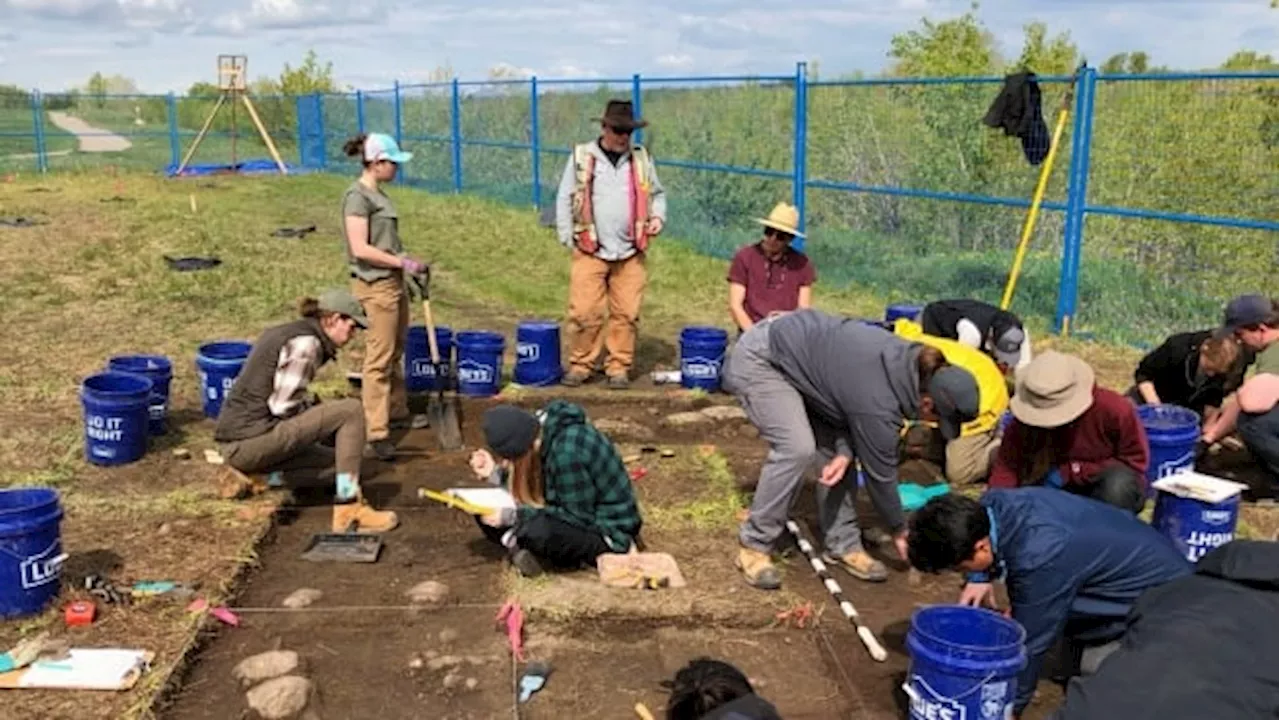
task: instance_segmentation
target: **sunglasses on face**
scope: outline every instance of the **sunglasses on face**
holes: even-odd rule
[[[779,231],[770,229],[766,234],[785,242],[790,242],[794,239],[793,235]]]
[[[610,131],[615,134],[629,136],[633,134],[633,129],[614,126],[609,126]]]

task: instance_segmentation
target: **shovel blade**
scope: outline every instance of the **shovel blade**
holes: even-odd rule
[[[428,413],[431,424],[437,431],[438,440],[442,450],[447,451],[453,451],[461,449],[463,445],[459,418],[456,406],[438,399],[431,399],[428,406]]]

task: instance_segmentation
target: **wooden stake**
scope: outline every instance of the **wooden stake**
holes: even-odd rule
[[[225,93],[219,97],[219,98],[213,109],[207,118],[204,124],[177,170],[175,174],[180,175],[190,161],[196,150],[206,135],[218,111],[224,103],[227,98]]]
[[[287,170],[269,134],[260,119],[252,103],[246,94],[241,94],[241,98],[249,112],[253,121],[269,151],[272,157],[275,161],[282,174],[287,174]]]

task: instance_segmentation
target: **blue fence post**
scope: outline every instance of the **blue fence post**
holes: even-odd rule
[[[534,208],[540,211],[540,142],[538,85],[536,76],[531,76],[530,81],[531,92],[530,101],[531,166],[532,184],[532,197]]]
[[[397,79],[393,84],[393,93],[394,137],[398,147],[403,148],[402,105],[401,100],[400,85]],[[408,167],[402,167],[397,174],[397,184],[403,185],[406,181]]]
[[[171,156],[171,165],[176,169],[181,159],[181,144],[178,129],[178,117],[176,99],[175,95],[172,91],[167,94],[166,99],[167,118]]]
[[[633,75],[632,80],[632,93],[633,114],[638,118],[643,118],[642,102],[641,77],[638,73]],[[634,142],[638,144],[643,143],[643,129],[637,128],[634,132]]]
[[[48,172],[48,165],[43,126],[43,104],[39,90],[33,90],[31,94],[31,100],[34,139],[37,170],[42,173]]]
[[[327,169],[328,163],[327,145],[328,137],[324,115],[324,97],[322,93],[317,92],[313,94],[316,110],[317,119],[316,124],[318,129],[320,141],[320,169]]]
[[[455,77],[451,84],[451,106],[450,121],[452,158],[453,188],[455,193],[460,193],[463,188],[463,179],[460,113],[460,101],[459,80]]]
[[[795,84],[793,171],[793,202],[799,213],[799,230],[803,233],[805,226],[805,195],[807,180],[806,156],[807,152],[807,62],[798,62],[796,67]],[[803,238],[798,238],[793,242],[797,250],[803,251],[805,243]]]
[[[366,132],[365,122],[364,101],[363,91],[357,90],[356,95],[357,132],[362,134]]]
[[[1059,291],[1054,323],[1055,331],[1064,335],[1070,333],[1072,321],[1076,313],[1079,273],[1089,170],[1089,153],[1092,137],[1094,92],[1096,85],[1096,69],[1083,66],[1079,74],[1072,133],[1072,154],[1069,170],[1067,207],[1064,225],[1062,264],[1060,270]]]

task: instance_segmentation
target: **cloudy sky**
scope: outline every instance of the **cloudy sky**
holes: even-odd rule
[[[215,57],[220,53],[248,54],[250,76],[276,75],[285,62],[297,63],[309,47],[333,62],[340,80],[361,87],[389,86],[392,80],[423,81],[435,67],[450,65],[462,78],[483,78],[491,67],[504,66],[545,77],[618,77],[637,72],[654,75],[790,72],[796,59],[819,60],[822,76],[882,69],[891,36],[918,26],[921,16],[939,19],[963,13],[968,0],[796,0],[795,10],[783,10],[784,2],[755,0],[648,0],[636,3],[559,0],[475,0],[472,4],[442,0],[0,0],[0,83],[51,90],[80,85],[95,70],[134,78],[143,91],[183,90],[196,80],[215,81]],[[979,12],[1007,55],[1018,53],[1024,23],[1042,19],[1053,32],[1068,31],[1094,65],[1116,52],[1146,50],[1155,63],[1184,68],[1213,67],[1239,48],[1279,55],[1277,14],[1265,0],[984,0]]]

